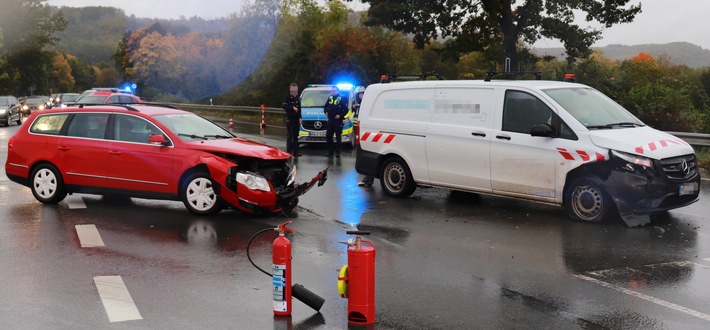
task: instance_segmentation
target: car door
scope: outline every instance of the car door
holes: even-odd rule
[[[105,113],[78,113],[71,116],[62,137],[57,144],[60,167],[64,175],[65,184],[70,185],[93,187],[102,187],[106,186],[107,159],[106,154],[107,141],[105,135],[109,114]]]
[[[123,190],[153,193],[175,193],[177,183],[172,180],[173,162],[173,146],[156,145],[148,143],[148,137],[152,134],[162,134],[167,137],[158,127],[147,120],[138,116],[123,114],[115,114],[111,122],[111,128],[109,133],[110,139],[107,146],[108,168],[108,183],[110,187]]]
[[[496,193],[549,202],[554,202],[556,181],[556,162],[559,156],[558,145],[558,138],[544,137],[533,137],[530,133],[531,126],[539,124],[549,124],[554,127],[558,119],[557,114],[543,101],[532,93],[515,90],[506,90],[503,95],[504,99],[502,111],[496,114],[496,122],[491,145],[491,181],[492,189]]]
[[[491,88],[441,87],[436,89],[434,110],[426,134],[426,151],[429,174],[432,184],[467,190],[473,190],[487,192],[491,192],[490,171],[490,142],[493,126],[494,96],[495,90]]]

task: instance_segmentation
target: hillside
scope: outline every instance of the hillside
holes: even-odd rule
[[[629,59],[641,52],[647,53],[655,57],[665,54],[669,57],[672,62],[686,65],[692,68],[706,67],[710,66],[710,51],[699,46],[685,42],[675,42],[664,44],[645,44],[629,46],[616,44],[603,47],[595,47],[594,49],[601,52],[605,57],[617,60]],[[538,55],[551,55],[564,60],[564,48],[533,48],[533,52]]]

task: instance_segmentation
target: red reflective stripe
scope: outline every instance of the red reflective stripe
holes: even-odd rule
[[[565,158],[563,159],[570,160],[574,160],[574,158],[566,149],[562,148],[557,148],[558,152]]]
[[[597,161],[604,161],[606,159],[604,155],[598,152],[596,152],[596,157]]]
[[[644,151],[642,147],[637,147],[635,150],[636,152],[640,154],[644,154]]]
[[[395,135],[391,134],[385,139],[384,143],[387,144],[388,144],[394,139]]]
[[[656,150],[656,144],[652,142],[648,144],[649,148],[651,152]]]
[[[661,147],[667,147],[668,145],[666,140],[662,140],[660,141]]]
[[[372,142],[376,142],[375,143],[379,141],[379,140],[382,136],[382,133],[377,133],[373,139]]]
[[[581,157],[583,161],[589,161],[590,159],[589,155],[584,151],[580,150],[576,150],[577,154]]]
[[[366,132],[361,136],[360,140],[365,141],[366,141],[370,134],[370,132]]]

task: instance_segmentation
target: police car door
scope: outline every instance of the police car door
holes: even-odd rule
[[[432,184],[465,190],[491,192],[489,160],[490,148],[490,142],[493,126],[493,107],[495,90],[491,88],[463,87],[437,87],[435,96],[434,109],[427,129],[426,140],[426,150],[429,173]]]
[[[555,199],[556,169],[555,162],[558,156],[556,139],[547,137],[534,137],[530,135],[531,126],[539,124],[552,124],[552,120],[557,120],[557,115],[548,105],[539,98],[531,93],[517,90],[500,90],[503,101],[502,111],[496,113],[495,127],[491,141],[491,182],[492,188],[495,193],[553,203]]]

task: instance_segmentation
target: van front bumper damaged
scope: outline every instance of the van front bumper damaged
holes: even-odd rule
[[[658,176],[646,176],[622,170],[612,170],[608,178],[602,184],[603,189],[612,197],[623,221],[630,227],[642,226],[650,223],[650,215],[656,213],[686,206],[699,201],[700,175],[696,172],[694,176],[684,180],[671,180],[662,173]]]

